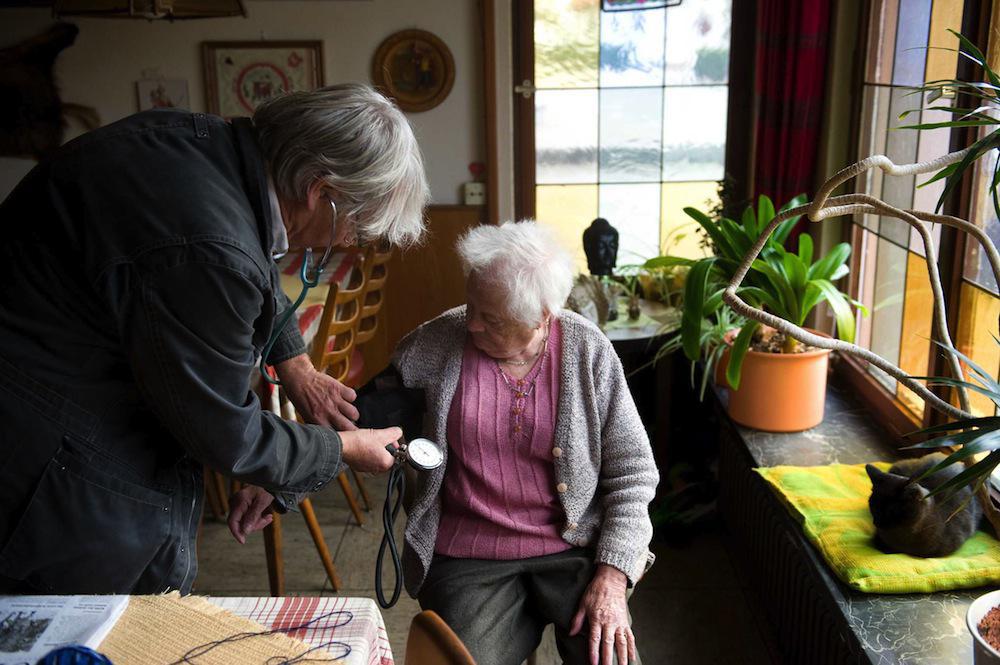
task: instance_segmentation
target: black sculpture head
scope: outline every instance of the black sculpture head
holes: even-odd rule
[[[619,239],[619,232],[604,218],[596,218],[583,233],[583,244],[590,273],[598,276],[611,275],[616,264]]]

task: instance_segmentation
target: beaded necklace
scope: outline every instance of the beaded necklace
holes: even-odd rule
[[[502,369],[501,362],[497,360],[497,370],[505,384],[513,393],[511,420],[511,429],[516,437],[523,436],[523,417],[526,400],[534,391],[536,382],[545,360],[550,330],[547,330],[542,347],[538,355],[538,366],[531,371],[534,375],[529,382],[523,378],[512,381]]]

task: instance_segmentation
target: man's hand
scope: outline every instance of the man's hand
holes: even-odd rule
[[[396,427],[376,430],[370,429],[339,432],[342,444],[342,461],[356,471],[375,473],[382,473],[391,469],[396,458],[386,450],[386,445],[396,443],[398,439],[402,437],[402,430]]]
[[[245,544],[246,536],[267,526],[272,522],[271,505],[274,499],[272,495],[263,489],[249,485],[236,492],[230,499],[230,510],[228,518],[228,526],[235,539],[241,544]]]
[[[572,621],[570,635],[579,634],[585,618],[590,626],[590,665],[609,665],[613,663],[612,655],[616,652],[619,665],[625,665],[636,658],[635,640],[629,624],[626,603],[627,578],[623,572],[605,564],[599,564],[592,581],[581,598],[579,608]]]
[[[317,372],[306,354],[302,354],[276,365],[275,369],[289,398],[306,423],[323,425],[342,432],[356,430],[355,420],[359,417],[359,413],[352,403],[356,397],[355,391],[324,373]]]

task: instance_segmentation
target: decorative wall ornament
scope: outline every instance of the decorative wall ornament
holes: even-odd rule
[[[136,87],[138,106],[139,111],[160,108],[190,109],[188,86],[187,81],[182,79],[168,79],[157,78],[153,79],[143,79],[136,82]]]
[[[374,55],[372,69],[372,81],[384,93],[395,100],[400,109],[407,112],[423,112],[438,106],[449,94],[454,83],[455,67],[453,56],[444,42],[435,35],[423,30],[411,29],[394,33],[382,42]]]
[[[258,104],[278,93],[314,89],[324,84],[322,43],[318,41],[250,41],[246,42],[206,42],[202,45],[206,92],[206,105],[208,112],[228,118],[251,115]]]

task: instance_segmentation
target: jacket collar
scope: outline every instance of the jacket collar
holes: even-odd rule
[[[258,139],[257,132],[250,118],[232,118],[231,123],[235,139],[235,145],[241,161],[241,168],[246,190],[257,224],[259,238],[266,257],[271,257],[274,224],[281,224],[280,219],[274,219],[268,196],[267,168]]]

